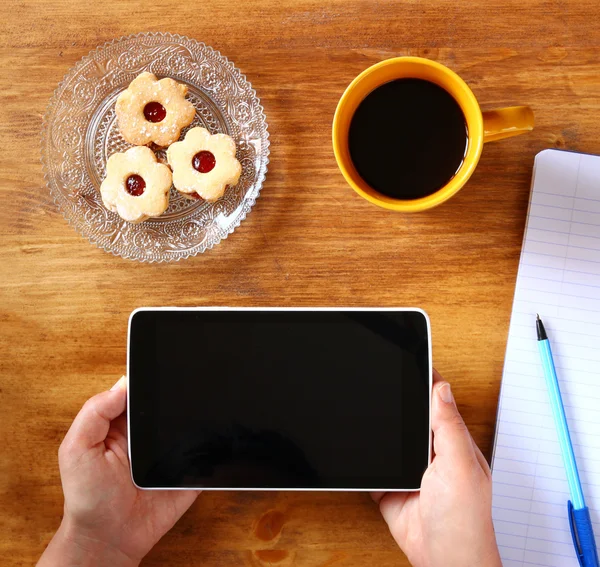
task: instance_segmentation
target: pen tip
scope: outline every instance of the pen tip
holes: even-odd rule
[[[540,319],[540,318],[539,314],[536,314],[536,318],[538,322]]]

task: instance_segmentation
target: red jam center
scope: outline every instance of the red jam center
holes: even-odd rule
[[[125,184],[125,187],[128,193],[133,196],[139,196],[143,194],[146,187],[146,183],[142,177],[136,174],[133,174],[128,177]]]
[[[194,192],[189,195],[194,199],[199,200],[203,200],[203,198],[196,192]]]
[[[194,155],[192,161],[192,165],[194,169],[201,173],[207,173],[211,171],[215,166],[216,160],[213,154],[209,151],[200,151]]]
[[[144,108],[144,115],[147,121],[154,123],[160,122],[164,120],[166,116],[166,109],[160,103],[156,102],[149,102]]]

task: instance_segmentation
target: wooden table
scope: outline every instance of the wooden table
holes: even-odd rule
[[[3,143],[0,155],[1,376],[0,391],[0,563],[7,567],[34,563],[61,520],[62,498],[56,453],[60,441],[84,400],[113,384],[125,370],[127,318],[134,308],[145,305],[321,306],[421,306],[432,316],[434,364],[452,384],[462,413],[478,444],[490,455],[504,350],[535,154],[548,146],[600,153],[600,6],[596,0],[375,1],[359,0],[137,1],[46,0],[42,2],[7,0],[0,5],[0,130]],[[66,71],[93,48],[115,37],[146,30],[172,31],[204,41],[234,61],[252,82],[264,104],[271,133],[271,163],[262,194],[251,214],[231,237],[202,256],[171,265],[144,265],[116,258],[94,247],[70,228],[54,205],[42,178],[38,155],[41,120],[49,97]],[[383,211],[361,199],[346,185],[334,162],[330,139],[330,125],[337,102],[346,85],[364,68],[385,58],[409,54],[433,58],[455,69],[471,85],[483,108],[526,103],[534,109],[537,128],[530,134],[486,146],[479,167],[469,183],[454,199],[435,210],[410,216]],[[197,566],[396,566],[409,564],[391,538],[368,494],[204,493],[189,512],[149,555],[144,565]]]

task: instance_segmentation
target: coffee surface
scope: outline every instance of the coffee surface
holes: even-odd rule
[[[380,86],[370,93],[359,105],[352,119],[349,131],[349,149],[352,160],[359,174],[372,188],[385,195],[398,199],[416,199],[435,193],[450,181],[462,164],[466,151],[468,135],[464,115],[459,105],[449,93],[438,85],[422,79],[405,78],[395,80]]]

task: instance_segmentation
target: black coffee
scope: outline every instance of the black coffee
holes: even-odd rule
[[[456,101],[446,90],[426,80],[408,78],[395,80],[382,85],[369,94],[359,105],[352,119],[349,131],[349,149],[352,160],[359,174],[374,190],[391,197],[401,199],[415,199],[429,195],[440,189],[455,175],[463,161],[467,144],[467,128],[463,112]]]

